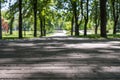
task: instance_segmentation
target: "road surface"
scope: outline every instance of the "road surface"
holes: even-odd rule
[[[96,40],[86,39],[67,37],[69,38],[61,37],[53,37],[51,38],[43,38],[24,40],[10,40],[0,41],[0,80],[120,80],[120,40]]]

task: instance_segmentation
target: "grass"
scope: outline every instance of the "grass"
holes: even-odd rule
[[[18,39],[18,31],[13,31],[13,34],[12,35],[8,33],[4,33],[3,31],[3,39]],[[23,30],[23,38],[33,38],[33,31],[26,31],[25,34]],[[38,33],[37,36],[39,35]]]
[[[8,33],[3,32],[2,35],[3,33],[3,39],[18,39],[19,38],[18,35],[18,31],[13,31],[13,34],[12,35]],[[23,39],[35,38],[33,35],[34,32],[32,31],[28,31],[24,32],[23,30]],[[36,39],[37,38],[41,37],[40,36],[40,32],[38,30],[37,35]],[[46,34],[46,36],[50,36],[54,33],[51,32],[51,33]]]
[[[99,34],[94,34],[94,32],[90,32],[93,34],[89,34],[86,36],[84,36],[82,32],[82,35],[80,32],[80,36],[74,36],[77,37],[84,38],[97,39],[102,39],[104,38],[100,36],[100,31],[99,33],[98,31]],[[116,32],[118,33],[115,35],[112,34],[112,31],[114,30],[109,30],[109,33],[107,33],[107,38],[105,39],[113,39],[120,38],[120,32]],[[71,33],[69,30],[67,33],[68,36],[72,36],[70,35]],[[75,32],[72,33],[75,34]]]
[[[3,39],[18,39],[18,31],[13,31],[13,34],[11,35],[8,33],[3,32]],[[88,34],[87,36],[83,36],[82,34],[79,36],[76,37],[84,38],[97,39],[102,39],[102,37],[100,37],[100,34],[95,35],[97,34]],[[34,38],[33,33],[33,31],[26,31],[25,34],[23,30],[23,39],[25,39]],[[117,39],[115,38],[120,38],[120,33],[119,33],[115,35],[109,33],[107,36],[107,39],[115,39],[113,38]],[[37,34],[37,38],[41,37],[40,36],[40,32],[38,30]],[[50,36],[54,33],[49,33],[45,36]],[[68,33],[67,34],[69,37]]]

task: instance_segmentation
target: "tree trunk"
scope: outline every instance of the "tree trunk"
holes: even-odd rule
[[[71,36],[73,36],[73,31],[74,21],[74,17],[73,15],[71,22]]]
[[[77,6],[75,0],[73,3],[73,11],[75,19],[75,36],[79,36],[79,30],[78,21],[77,10]]]
[[[19,39],[23,38],[22,37],[22,0],[19,0]]]
[[[95,0],[95,34],[98,34],[98,28],[99,24],[98,13],[98,4],[97,0]]]
[[[43,28],[43,33],[45,37],[46,35],[46,31],[45,20],[45,15],[44,17],[44,21]]]
[[[37,0],[33,0],[34,4],[34,37],[37,37]]]
[[[100,0],[100,16],[101,20],[100,18],[101,22],[100,25],[101,23],[100,27],[101,25],[101,31],[100,29],[101,33],[101,37],[105,37],[106,38],[107,37],[106,30],[107,18],[106,5],[107,0]]]
[[[84,16],[85,20],[84,31],[84,36],[87,36],[87,29],[88,19],[88,15],[89,11],[88,8],[89,0],[87,0],[86,7],[86,11],[87,13],[85,18]]]
[[[98,28],[100,24],[100,23],[99,19],[95,21],[95,34],[98,34]]]
[[[41,35],[40,35],[42,38],[43,34],[43,23],[42,18],[39,17],[40,23],[40,31]]]
[[[2,39],[2,22],[1,19],[2,21],[1,14],[1,0],[0,1],[0,39]]]
[[[10,29],[10,35],[14,34],[13,33],[13,26],[14,18],[13,16],[10,22],[10,27],[9,25]]]
[[[84,31],[84,36],[87,36],[87,29],[88,19],[85,19]]]
[[[98,34],[98,26],[95,26],[95,34]]]
[[[116,34],[116,19],[115,10],[116,12],[115,7],[115,0],[113,0],[112,4],[113,14],[114,23],[113,28],[113,34]]]
[[[113,25],[113,34],[116,34],[116,29],[118,28],[116,26],[117,26],[118,20],[119,19],[119,6],[118,3],[119,3],[118,0],[116,0],[116,2],[115,2],[115,0],[112,2],[112,8],[113,8],[113,18],[114,18],[114,25]],[[115,4],[116,3],[116,4]]]
[[[116,29],[117,24],[117,20],[114,21],[113,30],[113,34],[116,34],[117,30],[116,31],[117,27]]]
[[[75,36],[79,36],[79,29],[77,16],[75,16]]]

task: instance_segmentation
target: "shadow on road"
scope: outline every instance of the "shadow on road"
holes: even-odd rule
[[[0,79],[21,80],[120,80],[120,41],[118,40],[96,40],[86,39],[67,37],[51,37],[47,38],[35,39],[28,40],[24,40],[6,41],[0,41]]]

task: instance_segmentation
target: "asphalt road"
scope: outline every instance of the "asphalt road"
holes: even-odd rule
[[[0,80],[120,80],[120,40],[96,40],[86,39],[67,37],[68,38],[62,37],[51,37],[49,38],[41,38],[25,40],[12,40],[0,41]]]

